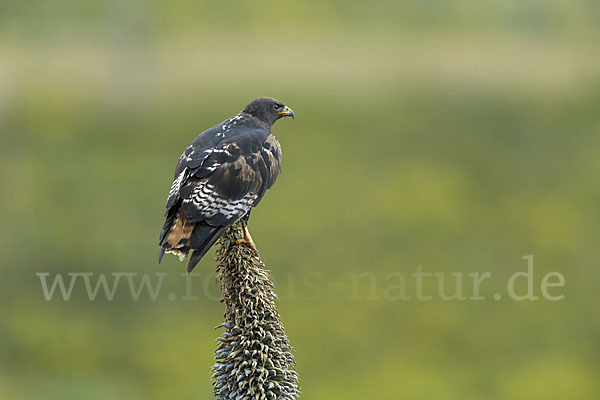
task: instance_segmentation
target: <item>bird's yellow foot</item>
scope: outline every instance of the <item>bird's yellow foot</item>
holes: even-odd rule
[[[243,227],[244,235],[245,236],[241,238],[236,240],[237,245],[242,244],[246,244],[250,247],[256,252],[258,252],[258,251],[253,241],[249,231],[246,224],[242,223]]]

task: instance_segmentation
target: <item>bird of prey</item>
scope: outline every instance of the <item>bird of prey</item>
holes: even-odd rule
[[[159,243],[160,249],[159,264],[165,252],[175,254],[183,261],[193,249],[187,268],[189,273],[227,228],[239,220],[243,223],[245,237],[240,240],[255,247],[247,228],[247,222],[251,208],[258,204],[267,190],[274,184],[281,167],[281,150],[279,142],[271,133],[271,128],[275,121],[286,116],[294,117],[293,110],[274,98],[257,98],[249,103],[240,113],[201,133],[183,153],[176,167],[173,183],[168,196],[165,215],[166,219],[160,235]]]

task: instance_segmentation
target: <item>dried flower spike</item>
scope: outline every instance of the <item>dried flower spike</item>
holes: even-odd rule
[[[214,395],[219,400],[268,400],[281,399],[292,400],[297,398],[299,394],[298,382],[293,355],[275,304],[274,286],[255,248],[242,240],[244,233],[242,225],[238,222],[227,231],[219,240],[219,248],[217,252],[217,278],[221,283],[221,289],[226,307],[225,322],[218,326],[226,329],[219,341],[215,356],[216,361],[213,370]]]

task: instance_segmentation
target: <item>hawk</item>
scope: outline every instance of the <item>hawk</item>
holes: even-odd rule
[[[193,249],[187,268],[189,273],[226,229],[241,219],[245,237],[240,240],[255,247],[247,228],[247,223],[251,209],[257,206],[267,190],[273,185],[281,168],[281,146],[271,132],[271,128],[275,121],[286,116],[294,117],[293,110],[274,98],[259,98],[250,102],[241,112],[200,134],[182,154],[176,168],[173,182],[168,196],[165,215],[166,219],[159,238],[159,264],[165,252],[175,254],[183,261]]]

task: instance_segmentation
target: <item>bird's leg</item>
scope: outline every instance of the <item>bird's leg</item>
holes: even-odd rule
[[[249,245],[254,251],[258,252],[258,251],[253,241],[249,231],[247,227],[247,223],[246,222],[242,220],[241,222],[243,229],[244,233],[244,237],[237,239],[236,243],[239,244],[244,244],[242,243]]]

